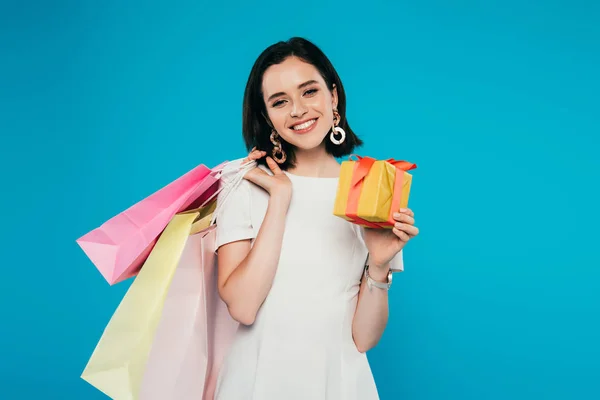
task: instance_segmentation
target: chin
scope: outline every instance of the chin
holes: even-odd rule
[[[288,142],[298,149],[307,151],[312,150],[321,146],[325,137],[327,133],[326,134],[315,132],[311,132],[310,134],[302,135],[294,135],[297,137],[290,138],[294,140],[288,140]]]

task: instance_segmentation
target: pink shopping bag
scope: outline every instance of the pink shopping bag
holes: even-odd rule
[[[193,229],[206,223],[206,217],[194,223],[180,256],[163,305],[161,317],[153,337],[152,344],[145,366],[139,390],[139,400],[177,399],[182,400],[214,400],[218,376],[227,353],[233,341],[239,325],[231,316],[227,307],[218,292],[218,265],[215,247],[216,233],[215,223],[225,202],[241,182],[245,173],[256,166],[255,162],[247,163],[242,159],[230,163],[223,168],[223,177],[217,194],[221,191],[212,213],[209,227],[204,229]],[[162,268],[171,268],[163,261]]]
[[[171,219],[177,213],[195,207],[218,190],[219,172],[226,163],[224,163],[212,169],[201,164],[176,180],[107,221],[99,227],[84,235],[76,241],[110,285],[117,283],[136,275],[153,248],[158,237]]]
[[[213,400],[217,379],[222,363],[239,325],[229,314],[226,304],[220,299],[217,288],[217,257],[214,250],[215,234],[214,224],[210,228],[189,236],[171,282],[145,368],[139,394],[139,400],[161,400],[168,399],[191,400]]]
[[[224,204],[248,170],[255,167],[256,162],[246,163],[233,163],[223,168],[219,175],[219,187],[199,208],[177,213],[168,223],[141,269],[105,329],[81,376],[86,381],[113,399],[148,399],[213,400],[219,371],[239,325],[229,314],[227,307],[218,294],[217,278],[216,231],[215,222]],[[216,202],[211,200],[219,193]]]

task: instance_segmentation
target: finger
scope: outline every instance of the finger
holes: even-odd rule
[[[394,227],[392,230],[395,235],[401,240],[405,242],[408,242],[410,238],[408,234]]]
[[[414,219],[412,216],[406,214],[400,213],[394,213],[393,217],[395,221],[406,223],[412,225],[414,225],[415,220]]]
[[[276,175],[281,174],[283,173],[278,165],[270,156],[266,158],[266,161],[269,167],[275,176]]]
[[[244,177],[254,178],[258,176],[265,175],[267,175],[266,172],[261,169],[262,168],[255,167],[245,173]]]
[[[416,236],[419,232],[418,228],[412,225],[407,224],[397,222],[394,227],[399,230],[404,232],[410,236]]]
[[[269,175],[264,171],[260,168],[254,168],[249,171],[244,175],[244,179],[245,179],[253,183],[266,189],[268,184]]]
[[[267,155],[267,153],[266,151],[258,150],[252,150],[252,151],[248,157],[256,160],[257,159],[263,157]]]
[[[266,154],[266,152],[255,152],[250,158],[250,160],[254,161],[264,157]]]
[[[265,156],[266,155],[266,151],[253,150],[248,156],[247,159],[249,161],[254,161],[259,159]]]
[[[243,162],[246,162],[250,160],[250,155],[255,151],[256,147],[253,147],[251,151],[250,151],[246,157],[244,157]]]
[[[409,208],[402,208],[398,211],[400,211],[400,213],[407,215],[411,217],[414,217],[414,212]]]

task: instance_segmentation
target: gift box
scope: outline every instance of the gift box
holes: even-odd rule
[[[406,171],[417,168],[416,164],[405,161],[398,161],[393,159],[379,160],[369,157],[353,156],[348,160],[342,162],[333,214],[356,224],[372,228],[393,228],[394,224],[393,214],[402,208],[407,208],[412,180],[412,175]]]

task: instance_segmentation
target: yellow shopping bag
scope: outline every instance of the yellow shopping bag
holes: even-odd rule
[[[103,334],[81,376],[86,381],[113,399],[126,400],[139,398],[139,392],[147,362],[161,317],[165,300],[179,261],[189,235],[197,233],[209,227],[217,203],[213,201],[209,206],[175,215],[164,231],[106,327]]]

